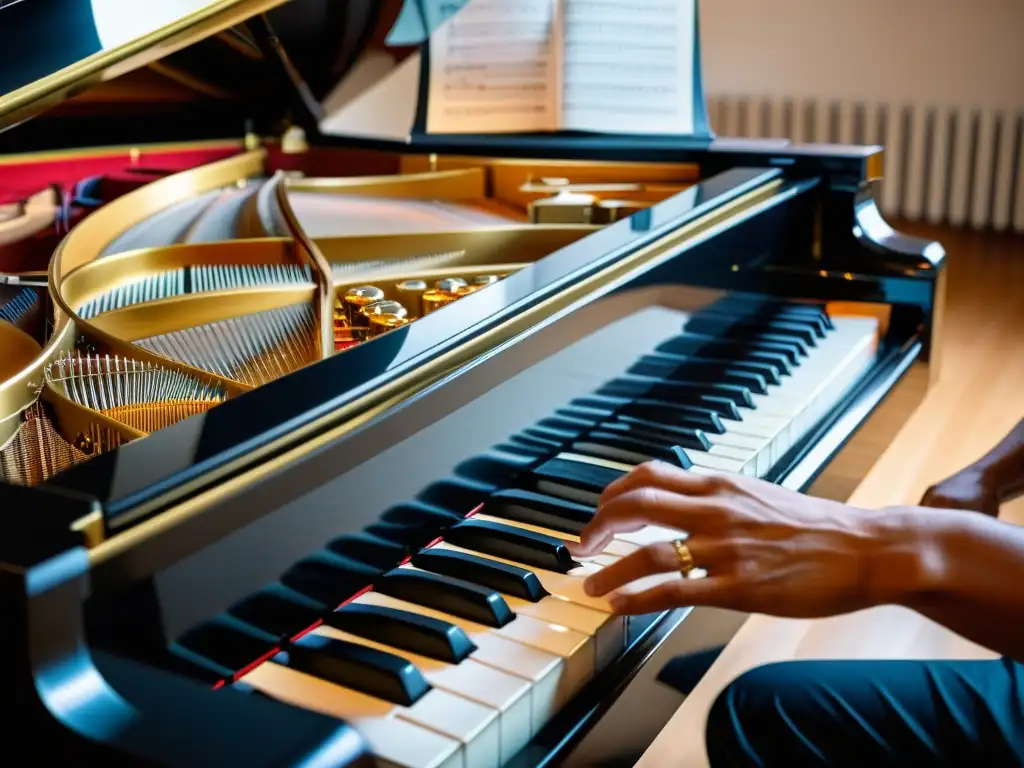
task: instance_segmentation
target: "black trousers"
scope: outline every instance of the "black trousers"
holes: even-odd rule
[[[772,664],[751,670],[730,684],[715,701],[707,725],[707,749],[712,768],[732,768],[789,766],[957,766],[961,768],[1024,766],[1024,666],[1008,660],[990,661],[797,661]]]

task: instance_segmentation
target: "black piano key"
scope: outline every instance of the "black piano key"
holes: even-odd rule
[[[402,526],[433,533],[432,540],[441,534],[443,530],[457,523],[463,519],[462,515],[441,507],[421,501],[410,501],[393,506],[384,512],[380,517],[380,521],[385,523]]]
[[[563,459],[555,458],[537,467],[531,474],[531,479],[535,482],[543,481],[556,484],[583,491],[592,492],[598,495],[612,482],[626,473],[612,468]]]
[[[432,483],[418,495],[420,500],[463,515],[470,513],[484,501],[496,488],[493,484],[461,478],[449,478]]]
[[[749,335],[777,336],[803,349],[805,354],[808,347],[814,347],[817,343],[817,337],[814,330],[801,323],[765,318],[739,319],[727,316],[706,314],[691,317],[684,325],[685,332],[709,335],[720,335],[728,337],[743,337]]]
[[[413,664],[397,655],[361,645],[318,635],[308,635],[288,646],[287,650],[274,657],[273,662],[352,690],[402,706],[412,706],[432,688]]]
[[[625,462],[631,462],[637,464],[653,460],[657,460],[674,464],[680,463],[681,469],[691,469],[692,463],[684,452],[680,453],[673,450],[673,444],[650,439],[637,435],[596,430],[572,445],[572,450],[576,453]],[[601,447],[611,450],[601,452]]]
[[[523,489],[505,489],[495,493],[485,502],[484,513],[492,517],[496,517],[552,530],[578,535],[591,520],[595,512],[594,507]]]
[[[455,470],[458,475],[481,483],[498,486],[506,486],[515,483],[516,479],[542,461],[536,457],[518,456],[498,451],[491,450],[475,456],[459,464]]]
[[[635,418],[693,428],[712,434],[725,434],[725,428],[718,413],[700,407],[647,399],[634,400],[623,398],[595,396],[573,400],[573,404],[583,408],[602,409],[608,412],[607,418],[616,413],[623,419]]]
[[[327,615],[323,621],[326,626],[375,642],[422,656],[454,664],[460,663],[467,658],[477,649],[463,629],[452,623],[413,612],[382,606],[353,603]]]
[[[158,654],[153,660],[155,666],[188,678],[212,687],[232,680],[232,671],[205,659],[200,659],[181,648],[176,649],[172,648]]]
[[[420,527],[383,522],[377,522],[364,529],[367,533],[402,546],[406,551],[406,557],[426,546],[438,538],[437,532]]]
[[[692,404],[704,404],[706,398],[715,398],[732,402],[735,406],[743,408],[753,408],[752,392],[747,388],[742,386],[701,382],[671,381],[646,377],[625,376],[612,380],[601,387],[600,392],[623,397],[657,399]]]
[[[753,336],[737,339],[725,339],[693,334],[685,334],[665,341],[658,345],[656,352],[680,355],[704,354],[708,356],[766,360],[780,367],[783,373],[788,374],[792,372],[792,368],[800,365],[801,361],[798,349],[788,344]]]
[[[321,551],[295,564],[281,576],[281,582],[297,592],[322,604],[331,610],[372,585],[374,579],[383,573],[384,569],[378,568],[326,551]]]
[[[569,407],[561,408],[555,412],[559,415],[570,417],[578,416],[592,419],[598,423],[614,417],[618,409],[630,401],[623,398],[605,398],[597,396],[588,398],[579,398],[572,401]]]
[[[554,445],[559,446],[565,445],[575,439],[578,434],[578,430],[561,430],[548,427],[532,426],[523,430],[520,434],[528,439],[537,439],[546,441]]]
[[[444,537],[446,541],[461,548],[498,557],[528,566],[564,573],[578,567],[562,540],[534,532],[488,521],[469,519],[449,530]]]
[[[629,435],[671,446],[677,445],[683,448],[703,452],[710,451],[712,445],[710,440],[704,432],[695,429],[671,426],[643,420],[620,417],[618,420],[606,423],[602,426],[603,430],[610,431],[625,435]]]
[[[489,589],[440,574],[406,568],[400,568],[391,571],[380,578],[375,584],[375,591],[407,602],[431,608],[447,614],[488,626],[500,628],[513,620],[515,616],[501,595]]]
[[[171,654],[225,678],[231,678],[278,648],[279,637],[247,625],[228,615],[220,615],[187,631],[169,646]]]
[[[504,454],[513,454],[539,462],[550,455],[550,449],[538,447],[521,443],[515,443],[511,441],[494,446],[496,450]]]
[[[672,378],[666,374],[683,370],[684,365],[686,371],[703,370],[703,380],[713,380],[722,375],[735,377],[739,374],[752,375],[762,378],[765,384],[780,385],[782,372],[776,365],[760,360],[734,360],[684,356],[659,352],[643,356],[630,370],[637,375]],[[732,383],[741,383],[757,380],[740,377]]]
[[[523,446],[525,448],[546,452],[550,454],[558,452],[563,445],[563,441],[546,439],[535,435],[529,435],[521,433],[510,438],[510,442]]]
[[[673,381],[705,382],[738,385],[745,387],[757,394],[767,394],[767,381],[758,373],[740,370],[729,364],[698,362],[684,359],[680,362],[657,356],[645,356],[627,370],[629,375]]]
[[[290,638],[314,625],[325,614],[324,606],[280,584],[273,584],[247,597],[228,608],[228,613],[245,624],[273,636],[281,638]]]
[[[814,329],[817,336],[822,339],[832,327],[828,314],[821,305],[797,304],[788,304],[777,302],[740,303],[718,302],[708,309],[714,314],[741,314],[745,317],[753,319],[772,318],[787,321],[793,321],[805,324]]]
[[[444,549],[440,549],[435,547],[416,554],[411,563],[422,570],[440,574],[483,586],[514,597],[532,602],[537,602],[549,595],[535,574],[525,569],[509,564],[495,561],[467,553]],[[490,511],[490,505],[486,508]]]
[[[365,532],[359,532],[338,537],[328,543],[327,549],[334,553],[385,571],[398,566],[408,555],[407,548],[401,545]]]
[[[543,419],[536,424],[541,427],[551,428],[574,432],[575,434],[579,434],[595,426],[596,420],[581,415],[577,416],[572,416],[556,413],[555,416]]]

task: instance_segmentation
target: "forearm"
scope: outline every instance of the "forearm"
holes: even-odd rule
[[[897,603],[912,609],[982,646],[1020,661],[1024,661],[1024,528],[1010,525],[980,515],[942,514],[917,509],[907,512],[893,512],[893,519],[882,524],[881,545],[871,567],[873,588],[877,590],[878,602]]]
[[[1024,420],[1022,420],[999,444],[971,467],[983,473],[988,484],[1001,502],[1009,501],[1024,493]]]

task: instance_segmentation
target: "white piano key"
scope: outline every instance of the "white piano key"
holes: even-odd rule
[[[242,681],[256,690],[279,701],[348,722],[364,739],[375,756],[386,764],[406,768],[465,768],[467,764],[463,742],[400,716],[401,707],[382,700],[340,687],[320,679],[271,662],[265,662],[244,676]],[[435,692],[431,691],[421,701]]]
[[[533,712],[556,711],[588,681],[594,676],[596,655],[594,639],[560,625],[540,621],[527,616],[520,616],[503,628],[491,628],[437,611],[375,593],[371,592],[359,597],[354,603],[385,606],[443,620],[461,627],[478,647],[470,658],[519,675],[518,665],[521,660],[524,666],[520,675],[529,678],[537,673],[538,656],[529,654],[514,654],[508,643],[518,644],[543,653],[561,662],[559,670],[552,669],[547,673],[555,677],[546,680],[546,685],[534,686]],[[494,642],[495,638],[506,642]]]
[[[469,658],[458,664],[452,664],[398,649],[325,626],[315,629],[316,634],[384,651],[399,656],[413,664],[433,687],[495,710],[499,713],[500,741],[500,763],[505,763],[525,746],[541,724],[533,723],[530,685],[526,680],[482,664]]]

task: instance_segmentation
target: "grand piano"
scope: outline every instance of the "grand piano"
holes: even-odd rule
[[[654,528],[619,537],[598,557],[578,563],[567,552],[607,483],[647,460],[669,461],[695,472],[748,474],[803,491],[835,468],[898,388],[917,398],[937,373],[945,256],[940,245],[893,232],[876,207],[882,148],[595,135],[434,136],[418,129],[415,105],[370,98],[376,73],[415,72],[420,40],[385,44],[407,4],[356,0],[184,0],[134,22],[103,1],[25,0],[0,6],[0,573],[3,733],[6,750],[29,750],[43,765],[101,759],[109,765],[396,766],[403,768],[594,765],[638,735],[615,728],[625,710],[644,711],[669,648],[719,647],[732,632],[698,608],[624,619],[581,590],[582,577],[670,531]],[[363,99],[370,119],[409,105],[405,126],[358,132],[336,112]],[[652,732],[666,720],[649,707]]]

